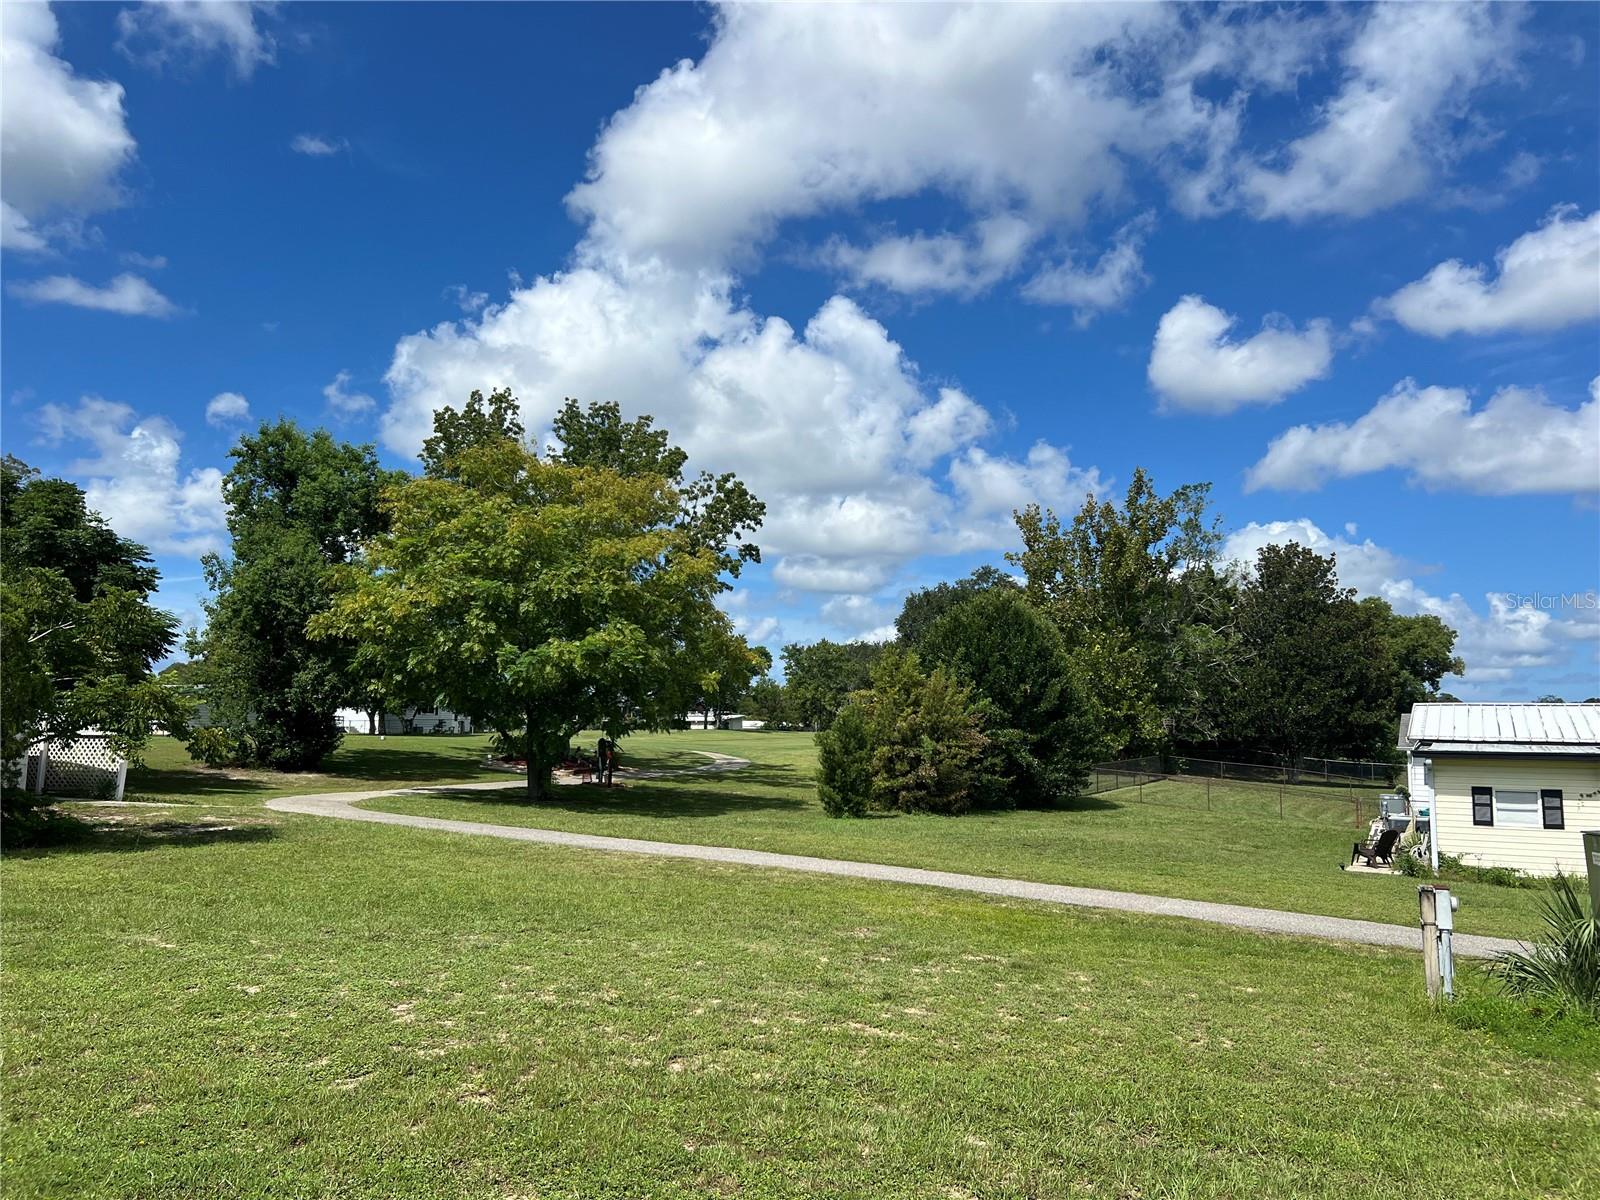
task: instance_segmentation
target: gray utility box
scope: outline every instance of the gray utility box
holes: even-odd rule
[[[1587,870],[1591,904],[1591,915],[1600,918],[1600,830],[1587,830],[1582,832],[1584,858]]]

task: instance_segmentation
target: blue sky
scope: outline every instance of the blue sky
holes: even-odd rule
[[[1600,23],[1595,6],[1285,8],[717,8],[670,5],[216,5],[5,5],[3,432],[7,451],[82,482],[114,525],[157,550],[165,603],[192,620],[202,591],[197,555],[224,543],[216,484],[239,429],[281,414],[378,446],[387,463],[410,466],[433,407],[505,383],[540,430],[566,395],[654,413],[703,467],[737,470],[769,504],[765,560],[727,600],[742,629],[765,644],[881,632],[907,590],[999,560],[1013,544],[1010,509],[1032,498],[1066,512],[1145,466],[1162,488],[1209,479],[1235,555],[1292,539],[1337,554],[1345,583],[1456,624],[1469,671],[1450,688],[1473,699],[1600,695],[1600,400]]]

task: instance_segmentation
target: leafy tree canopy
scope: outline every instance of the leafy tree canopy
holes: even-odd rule
[[[872,689],[862,696],[871,746],[874,798],[879,807],[908,812],[927,812],[953,815],[968,811],[983,794],[982,764],[989,745],[981,726],[981,716],[972,691],[941,667],[923,675],[916,653],[891,645],[879,656],[872,669]]]
[[[1064,527],[1055,514],[1032,504],[1016,515],[1024,549],[1007,557],[1023,569],[1028,598],[1057,624],[1103,713],[1110,744],[1120,752],[1156,746],[1169,738],[1169,717],[1188,699],[1186,711],[1193,711],[1193,697],[1215,688],[1216,681],[1195,679],[1197,673],[1226,678],[1233,670],[1233,642],[1227,630],[1228,614],[1210,568],[1220,543],[1217,518],[1208,516],[1209,484],[1187,484],[1162,497],[1143,469],[1135,471],[1122,505],[1089,497],[1069,526]],[[1186,653],[1172,654],[1172,648],[1183,645]]]
[[[1257,744],[1291,758],[1302,755],[1337,756],[1355,752],[1378,753],[1388,744],[1399,711],[1394,707],[1395,682],[1388,663],[1384,613],[1356,601],[1354,590],[1339,587],[1333,561],[1297,544],[1264,546],[1259,552],[1253,573],[1240,594],[1238,625],[1248,661],[1235,710]]]
[[[232,556],[208,555],[202,564],[215,597],[207,604],[208,626],[195,649],[207,662],[207,695],[215,722],[235,736],[250,761],[282,770],[312,769],[340,740],[334,717],[337,707],[360,694],[365,679],[353,667],[356,646],[329,641],[313,643],[306,634],[308,621],[331,603],[332,567],[353,561],[363,540],[381,531],[386,523],[379,501],[383,489],[406,476],[379,467],[373,447],[343,444],[321,429],[308,434],[291,421],[281,420],[242,437],[229,456],[235,461],[223,483],[232,543]]]
[[[0,754],[7,763],[17,758],[39,737],[66,737],[92,727],[108,733],[116,750],[136,759],[153,726],[181,732],[186,708],[175,692],[153,679],[150,668],[176,643],[176,618],[147,603],[158,579],[144,547],[114,534],[99,515],[88,508],[82,490],[65,480],[45,478],[13,457],[4,461],[0,521]]]
[[[948,608],[923,634],[918,657],[928,666],[941,667],[975,691],[991,751],[987,775],[995,792],[986,802],[1002,806],[1049,803],[1078,793],[1087,777],[1087,768],[1103,752],[1094,707],[1084,693],[1060,632],[1028,603],[1017,588],[998,588],[972,592]]]
[[[462,409],[442,408],[434,414],[434,433],[425,440],[419,456],[426,475],[436,478],[455,478],[451,462],[463,451],[506,439],[520,441],[526,436],[519,414],[519,404],[510,389],[493,390],[486,399],[480,390],[473,391]]]
[[[665,728],[719,680],[742,643],[712,600],[724,586],[725,557],[687,526],[684,492],[638,459],[596,465],[538,453],[508,434],[447,454],[449,477],[422,477],[389,489],[383,503],[391,528],[369,542],[364,560],[340,571],[340,594],[330,610],[312,621],[316,636],[359,642],[381,661],[386,679],[433,694],[507,734],[521,727],[529,755],[529,798],[544,796],[551,770],[578,729],[598,726],[614,737],[636,728]],[[755,657],[745,646],[741,669]]]
[[[765,507],[732,472],[715,475],[705,471],[689,481],[682,475],[688,454],[670,443],[667,431],[654,428],[653,418],[647,414],[626,422],[618,405],[608,402],[590,403],[586,409],[568,397],[552,426],[561,443],[553,456],[566,465],[611,470],[625,477],[654,476],[664,478],[679,494],[679,511],[674,524],[687,536],[686,545],[695,550],[709,549],[716,553],[722,571],[736,578],[745,562],[760,562],[760,547],[747,539],[764,521]]]
[[[909,648],[919,648],[928,629],[947,611],[973,595],[991,591],[1021,591],[1021,585],[1011,576],[995,567],[987,565],[979,568],[966,578],[953,583],[944,582],[908,594],[895,624],[899,642]]]
[[[5,539],[7,564],[56,569],[70,582],[77,600],[86,602],[104,590],[117,588],[145,597],[155,590],[159,576],[145,547],[117,535],[98,513],[88,509],[83,489],[67,480],[45,477],[21,460],[7,454],[0,464],[0,535]]]
[[[826,729],[854,692],[869,687],[873,665],[884,652],[885,646],[877,643],[839,643],[823,639],[809,645],[791,644],[782,649],[785,666],[785,704],[790,719],[797,724]]]

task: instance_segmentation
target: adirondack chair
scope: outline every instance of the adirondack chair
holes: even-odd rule
[[[1351,863],[1354,864],[1358,858],[1364,858],[1367,867],[1376,867],[1380,862],[1392,866],[1392,856],[1400,836],[1399,830],[1387,829],[1373,842],[1353,844]]]

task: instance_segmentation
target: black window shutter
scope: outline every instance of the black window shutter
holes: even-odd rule
[[[1564,829],[1564,817],[1563,794],[1560,789],[1544,789],[1540,792],[1543,828],[1559,830]]]
[[[1492,788],[1486,787],[1473,787],[1471,791],[1473,824],[1481,826],[1490,826],[1494,825],[1492,800],[1493,792]]]

